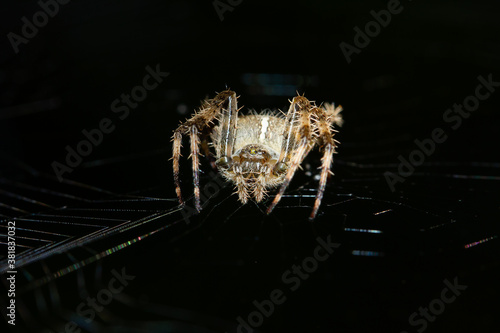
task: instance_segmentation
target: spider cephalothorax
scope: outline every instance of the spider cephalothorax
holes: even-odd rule
[[[182,135],[190,135],[191,156],[193,163],[193,173],[195,192],[195,205],[197,210],[201,211],[199,183],[199,149],[200,143],[207,157],[210,153],[208,138],[215,149],[215,164],[220,173],[227,179],[235,183],[239,200],[245,204],[250,197],[259,202],[264,198],[267,189],[282,185],[266,213],[270,213],[279,201],[297,169],[312,148],[316,146],[323,150],[320,181],[316,199],[310,219],[314,219],[320,205],[335,151],[337,141],[333,139],[335,131],[333,125],[342,125],[340,113],[343,108],[328,104],[317,106],[302,95],[294,97],[286,115],[265,111],[259,114],[238,115],[236,92],[227,90],[220,93],[214,98],[203,101],[201,109],[174,131],[173,142],[173,169],[177,195],[182,205],[183,201],[181,194],[179,178],[179,164]]]

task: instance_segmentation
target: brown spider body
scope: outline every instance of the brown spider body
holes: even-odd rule
[[[235,183],[240,202],[246,203],[250,197],[259,203],[265,196],[268,188],[281,187],[266,213],[270,213],[279,201],[297,169],[310,151],[317,145],[323,150],[323,154],[318,192],[310,219],[314,219],[320,205],[335,151],[337,141],[333,139],[334,133],[333,124],[341,125],[342,119],[339,113],[343,109],[332,104],[326,104],[319,107],[303,96],[295,96],[285,117],[280,114],[267,111],[260,114],[238,115],[237,98],[233,91],[227,90],[220,93],[213,99],[208,99],[203,102],[201,108],[194,116],[183,123],[175,130],[173,140],[173,161],[174,179],[179,202],[183,204],[179,179],[179,164],[182,135],[190,135],[191,156],[193,163],[193,176],[195,191],[195,205],[197,210],[201,211],[199,184],[199,150],[200,142],[205,154],[211,154],[206,139],[211,138],[211,144],[215,149],[215,164],[222,176]]]

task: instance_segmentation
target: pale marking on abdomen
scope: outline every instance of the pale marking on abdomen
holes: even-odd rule
[[[266,140],[265,139],[265,137],[269,123],[269,117],[267,116],[263,116],[265,117],[262,117],[261,127],[260,138],[258,138],[262,141]]]

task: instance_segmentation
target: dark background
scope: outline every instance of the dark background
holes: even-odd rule
[[[499,65],[500,52],[498,12],[493,1],[401,1],[402,11],[348,63],[338,45],[342,42],[353,44],[356,26],[361,28],[374,19],[369,11],[387,9],[387,1],[242,1],[220,19],[212,1],[73,1],[59,7],[59,11],[16,55],[6,36],[10,32],[21,34],[23,15],[30,19],[41,8],[34,0],[1,5],[0,80],[0,212],[3,232],[8,220],[17,219],[18,254],[25,252],[17,277],[18,331],[62,332],[67,321],[78,322],[83,332],[230,332],[238,325],[236,318],[254,311],[253,301],[268,299],[272,289],[284,289],[287,300],[258,329],[263,332],[414,332],[420,327],[410,325],[407,317],[440,296],[446,278],[469,287],[426,328],[426,332],[498,332],[499,216],[498,91],[492,94],[456,131],[443,121],[443,112],[474,92],[480,75],[500,82]],[[198,106],[201,100],[228,86],[240,95],[239,104],[253,109],[274,108],[285,110],[296,91],[317,102],[330,101],[343,105],[345,124],[336,137],[341,143],[319,216],[313,224],[307,221],[316,187],[314,177],[321,155],[313,152],[290,186],[289,193],[270,216],[264,215],[266,204],[240,206],[229,184],[209,199],[202,213],[186,220],[177,208],[170,164],[172,130]],[[407,158],[415,148],[414,139],[426,139],[437,126],[444,129],[449,138],[394,192],[390,192],[383,173],[397,171],[399,154]],[[55,178],[51,163],[64,161],[67,145],[74,147],[84,138],[81,131],[96,128],[103,117],[112,119],[116,127],[61,184]],[[89,324],[74,312],[78,304],[88,296],[96,295],[112,276],[111,270],[124,268],[137,278]],[[342,246],[292,293],[280,277],[286,270],[313,254],[317,238],[329,236]],[[110,103],[142,82],[147,66],[157,66],[170,75],[121,121],[111,110]],[[184,149],[182,163],[183,193],[189,198],[191,191],[189,152]],[[202,185],[211,182],[208,163],[203,161]],[[105,230],[123,223],[127,228],[111,232]],[[69,240],[80,246],[63,247]],[[93,230],[83,222],[98,224]],[[382,230],[379,234],[359,230]]]

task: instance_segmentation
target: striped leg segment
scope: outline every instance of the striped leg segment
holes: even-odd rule
[[[203,101],[202,106],[193,117],[180,124],[178,128],[174,131],[173,140],[173,170],[176,193],[180,204],[184,206],[184,201],[182,197],[180,184],[179,165],[180,160],[183,135],[189,135],[190,139],[190,149],[191,153],[194,191],[195,208],[198,212],[201,211],[199,175],[200,159],[200,144],[206,155],[210,152],[205,141],[214,125],[214,120],[218,120],[223,132],[223,137],[217,148],[218,152],[231,156],[234,143],[237,115],[237,96],[233,91],[227,90],[220,93],[214,98]],[[200,136],[204,138],[204,142],[201,142]]]
[[[313,131],[311,124],[312,113],[310,112],[311,104],[307,98],[300,96],[296,96],[292,101],[287,116],[287,124],[284,133],[284,139],[280,156],[279,161],[276,165],[278,167],[287,166],[286,174],[284,181],[274,199],[267,210],[267,214],[271,213],[281,199],[284,192],[290,183],[294,174],[302,161],[310,150],[312,141]]]

